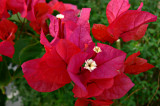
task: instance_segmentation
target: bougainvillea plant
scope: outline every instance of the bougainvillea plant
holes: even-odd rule
[[[91,29],[89,22],[91,8],[82,8],[82,10],[77,9],[77,6],[61,2],[57,0],[53,0],[48,3],[44,0],[1,0],[0,3],[1,7],[0,14],[1,21],[0,22],[0,61],[3,62],[2,55],[12,58],[15,50],[14,45],[15,34],[18,28],[15,22],[7,20],[7,18],[14,14],[20,13],[22,17],[30,22],[29,25],[34,29],[32,30],[41,36],[38,36],[40,42],[44,47],[45,53],[39,58],[33,59],[25,62],[21,65],[24,76],[30,86],[37,91],[42,92],[51,92],[60,88],[69,83],[72,83],[74,96],[77,100],[74,106],[108,106],[112,104],[114,99],[118,99],[124,96],[134,85],[130,78],[125,74],[131,74],[136,75],[155,67],[147,62],[147,60],[139,57],[140,52],[135,53],[126,58],[126,53],[111,46],[115,42],[119,42],[121,37],[124,42],[132,40],[140,40],[145,34],[149,22],[153,22],[157,20],[157,16],[145,11],[142,11],[143,4],[142,2],[137,10],[129,10],[130,5],[128,0],[111,0],[106,8],[106,15],[110,26],[95,23]],[[102,43],[97,43],[93,42],[90,33],[90,30],[92,30],[93,37]],[[53,15],[56,10],[60,14]],[[47,39],[49,35],[51,39]],[[104,42],[109,42],[108,45]]]

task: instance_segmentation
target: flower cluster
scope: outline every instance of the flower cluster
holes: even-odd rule
[[[107,106],[113,103],[112,100],[114,99],[118,99],[124,96],[134,85],[130,79],[126,74],[138,74],[146,71],[154,67],[154,66],[148,63],[145,59],[138,57],[140,54],[140,52],[135,53],[126,58],[126,53],[111,46],[106,44],[100,43],[94,43],[90,35],[90,26],[89,21],[91,8],[82,8],[82,10],[77,9],[75,5],[63,3],[56,0],[53,0],[47,4],[45,0],[1,0],[0,3],[3,7],[0,11],[0,16],[2,19],[0,23],[0,39],[3,40],[0,44],[0,54],[5,56],[12,57],[14,53],[14,35],[18,27],[12,22],[4,18],[10,17],[7,10],[11,10],[15,14],[20,11],[22,17],[23,17],[30,21],[30,25],[40,36],[40,43],[44,46],[45,50],[45,54],[41,58],[30,60],[22,64],[22,68],[24,75],[24,77],[32,88],[40,92],[51,92],[60,88],[69,83],[74,83],[73,91],[74,97],[78,98],[74,106],[85,106],[89,105],[98,106]],[[147,29],[148,25],[147,23],[152,22],[157,20],[157,16],[145,11],[141,11],[143,4],[142,2],[137,10],[128,10],[130,7],[128,0],[117,0],[111,0],[108,5],[106,11],[106,15],[110,26],[106,26],[101,24],[94,24],[92,29],[92,33],[95,38],[96,39],[102,42],[108,42],[112,44],[120,38],[125,42],[132,40],[139,40],[144,36]],[[48,33],[53,39],[52,41],[48,41],[46,37]],[[52,13],[55,10],[61,13],[53,17]],[[48,27],[46,20],[51,20]]]

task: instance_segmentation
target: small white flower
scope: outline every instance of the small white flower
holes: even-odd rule
[[[120,39],[118,39],[117,42],[120,42]]]
[[[97,46],[96,45],[93,49],[93,52],[94,50],[97,54],[98,53],[102,52],[101,48]]]
[[[63,19],[64,17],[64,15],[62,14],[58,14],[57,13],[56,18]]]
[[[91,72],[98,67],[97,66],[97,65],[95,61],[91,59],[89,59],[85,61],[85,67],[84,68],[89,70]]]

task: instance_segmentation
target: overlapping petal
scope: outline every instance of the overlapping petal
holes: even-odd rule
[[[49,31],[48,26],[45,20],[49,17],[47,15],[52,13],[52,10],[50,6],[46,3],[37,3],[34,7],[34,14],[36,19],[33,21],[31,21],[30,25],[36,32],[40,34],[42,28],[44,32],[46,35]]]
[[[134,85],[130,79],[130,78],[125,75],[125,74],[122,73],[120,74],[114,78],[114,83],[112,87],[112,88],[104,90],[104,91],[101,95],[97,97],[97,98],[101,99],[99,98],[104,99],[118,99],[124,96]]]
[[[116,19],[113,23],[108,26],[108,31],[113,35],[121,37],[121,35],[126,34],[124,33],[129,33],[131,31],[135,30],[142,25],[147,23],[156,21],[157,20],[157,16],[154,15],[148,12],[142,11],[133,10],[129,10],[127,11],[117,18]],[[127,23],[126,21],[127,19]],[[145,27],[144,29],[146,29]]]
[[[6,1],[8,0],[1,0],[0,3],[0,8],[1,6],[0,13],[0,19],[4,17],[4,13],[6,9]]]
[[[138,40],[142,38],[144,36],[148,26],[148,24],[144,24],[136,28],[134,28],[134,29],[122,34],[121,33],[121,37],[125,43],[126,42],[132,40]]]
[[[15,50],[13,44],[11,42],[7,41],[3,41],[1,42],[0,43],[0,54],[6,56],[10,57],[11,58],[12,58]]]
[[[107,41],[111,43],[115,42],[118,38],[119,37],[116,37],[110,34],[107,29],[107,26],[100,24],[94,24],[92,28],[92,33],[95,39],[99,41],[106,42]]]
[[[69,4],[57,1],[58,2],[54,1],[51,1],[50,5],[54,11],[55,10],[56,10],[60,12],[61,13],[62,13],[67,10],[74,10],[77,15],[79,12],[79,10],[78,10],[76,5]]]
[[[42,75],[44,74],[40,73],[39,66],[40,68],[39,64],[41,60],[42,59],[33,59],[35,60],[31,60],[26,62],[22,65],[22,69],[24,74],[24,76],[30,86],[34,89],[40,92],[50,92],[55,90],[65,85],[66,84],[60,84],[53,82],[52,82],[51,78],[53,77],[51,77],[49,81],[48,79],[50,78],[47,78],[53,75],[48,76],[44,76],[47,74]],[[51,74],[54,72],[50,71],[53,72],[49,74]],[[45,71],[47,72],[46,69]]]
[[[17,30],[17,25],[10,21],[6,19],[2,19],[0,22],[0,40],[1,38],[2,42],[0,42],[0,54],[6,56],[10,57],[11,58],[12,58],[15,50],[14,49],[14,43],[13,41],[15,37],[15,33]]]
[[[57,53],[55,48],[51,48],[53,49],[49,52],[45,53],[45,54],[41,59],[31,60],[24,63],[23,62],[22,68],[24,75],[25,78],[31,87],[36,90],[42,92],[50,92],[55,90],[63,86],[71,81],[67,73],[66,68],[67,67],[66,64],[60,57]]]
[[[106,10],[106,14],[109,24],[110,24],[120,15],[124,12],[128,10],[130,7],[129,1],[127,0],[111,0],[108,4]]]
[[[137,57],[140,55],[140,52],[136,52],[138,53],[135,53],[131,55],[126,59],[124,68],[124,72],[130,74],[136,74],[134,75],[139,74],[141,73],[150,70],[148,69],[154,68],[154,66],[148,63],[147,64],[147,60],[142,58]]]
[[[107,42],[113,43],[120,37],[126,42],[132,40],[138,40],[142,38],[144,36],[148,26],[146,23],[153,22],[157,20],[157,16],[145,11],[141,11],[142,7],[143,7],[143,3],[142,2],[137,10],[128,10],[130,6],[128,0],[111,0],[108,5],[106,11],[107,18],[109,23],[109,25],[107,28],[105,25],[99,24],[94,24],[93,28],[92,29],[93,36],[98,40],[104,42],[109,41]]]
[[[81,51],[78,47],[69,41],[67,40],[60,40],[58,44],[57,43],[56,48],[57,52],[66,63],[69,63],[70,58],[75,54],[76,54]]]
[[[127,54],[122,51],[114,48],[108,45],[98,43],[97,45],[101,48],[102,52],[98,53],[96,57],[95,56],[94,61],[96,61],[97,67],[97,69],[96,69],[92,72],[90,77],[93,78],[112,78],[118,74],[119,74],[118,70],[123,66],[126,56],[126,55]]]
[[[18,27],[17,26],[17,25],[10,21],[6,19],[2,19],[0,22],[0,39],[3,40],[7,40],[11,42],[14,40],[15,36],[15,32],[16,32]]]
[[[84,45],[87,44],[91,43],[92,42],[92,38],[91,38],[90,34],[86,28],[85,29],[83,25],[78,25],[77,28],[75,28],[73,32],[70,36],[69,40],[79,47],[79,48],[83,50],[85,48]]]
[[[31,87],[36,90],[42,92],[50,92],[55,90],[65,85],[66,84],[71,82],[70,76],[68,75],[67,68],[67,63],[74,54],[80,51],[80,49],[70,42],[66,40],[60,40],[57,44],[57,45],[51,47],[47,49],[46,48],[46,53],[44,54],[42,58],[28,61],[24,63],[23,62],[22,68],[24,75],[24,76]],[[68,46],[67,48],[65,47]],[[43,40],[43,37],[42,38]],[[33,72],[30,72],[31,71]]]
[[[89,72],[89,70],[83,68],[82,66],[86,60],[93,57],[94,56],[87,56],[91,54],[92,53],[87,54],[88,50],[86,53],[81,52],[73,56],[70,61],[67,69],[70,76],[74,83],[76,84],[73,89],[73,93],[75,94],[75,97],[88,97],[97,96],[101,94],[105,89],[109,89],[113,84],[113,78],[119,74],[119,72],[118,70],[123,66],[126,54],[125,53],[110,46],[98,43],[97,46],[101,48],[102,52],[96,54],[95,58],[93,58],[97,65],[97,68],[92,71],[94,72]],[[89,52],[91,52],[94,50],[92,49],[89,50],[93,50]]]
[[[7,0],[7,8],[8,10],[12,10],[13,14],[15,14],[19,12],[20,12],[22,17],[28,16],[27,15],[27,5],[25,1],[26,0]]]

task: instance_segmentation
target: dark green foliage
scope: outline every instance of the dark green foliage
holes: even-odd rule
[[[6,61],[2,62],[0,62],[0,88],[4,86],[8,85],[8,84],[11,80],[11,75],[8,69],[6,68],[8,67]]]
[[[0,88],[0,106],[5,106],[5,102],[7,99],[6,95],[2,93],[2,90]]]
[[[32,89],[27,83],[25,79],[17,79],[15,82],[15,84],[20,92],[20,94],[22,97],[23,102],[24,106],[73,106],[75,101],[75,97],[74,99],[73,94],[71,91],[72,89],[72,85],[71,84],[65,85],[65,87],[59,89],[53,92],[47,93],[40,93]]]

